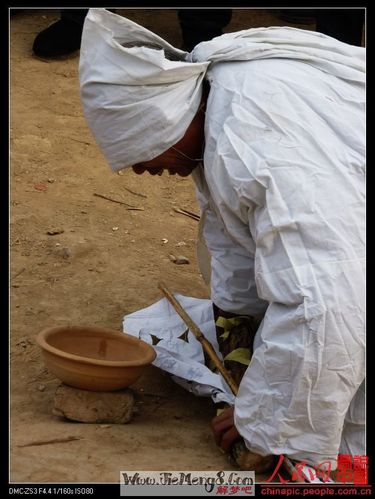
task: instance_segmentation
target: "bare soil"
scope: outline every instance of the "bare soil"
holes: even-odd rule
[[[174,211],[179,207],[199,214],[192,179],[173,176],[137,176],[130,171],[112,174],[84,121],[79,95],[78,70],[79,53],[61,60],[40,60],[32,55],[32,44],[37,33],[59,18],[59,10],[28,10],[14,16],[10,22],[11,140],[11,199],[10,203],[11,241],[10,415],[10,482],[84,482],[119,482],[119,470],[226,470],[235,469],[215,445],[208,426],[215,410],[210,400],[193,396],[174,383],[167,374],[152,366],[134,387],[137,395],[138,414],[129,424],[121,425],[78,424],[52,415],[53,397],[59,381],[45,369],[35,338],[41,329],[54,325],[99,325],[121,330],[123,316],[152,304],[162,297],[157,285],[161,279],[175,292],[200,298],[209,298],[209,292],[197,268],[195,249],[198,222]],[[175,10],[118,10],[122,15],[142,24],[177,46],[183,44]],[[235,10],[227,31],[274,25],[286,25],[273,10]],[[187,265],[175,265],[170,258],[170,254],[186,256],[191,262]],[[67,437],[78,438],[38,446],[28,445],[36,441],[62,439]],[[143,210],[133,210],[94,194],[100,194]],[[304,29],[315,29],[314,25],[307,25]]]

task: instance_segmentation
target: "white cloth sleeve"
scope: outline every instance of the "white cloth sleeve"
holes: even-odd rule
[[[254,273],[254,254],[234,240],[227,232],[222,221],[210,206],[209,196],[205,190],[202,178],[197,178],[199,173],[195,172],[194,178],[197,186],[197,198],[204,218],[203,235],[207,247],[211,256],[211,277],[210,281],[212,301],[222,310],[233,313],[253,316],[264,313],[268,303],[258,297]],[[254,246],[253,241],[249,241],[249,246]],[[249,231],[249,240],[251,236]]]

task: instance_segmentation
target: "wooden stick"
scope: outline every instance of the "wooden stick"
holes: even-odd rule
[[[23,272],[26,270],[26,267],[23,268],[18,272],[11,278],[12,280],[16,278]]]
[[[191,218],[197,221],[201,220],[200,219],[200,216],[192,213],[193,212],[187,212],[186,210],[178,209],[174,208],[174,211],[178,213],[182,214]]]
[[[63,137],[69,140],[72,140],[76,142],[85,144],[86,145],[91,145],[91,143],[89,142],[84,141],[70,137]]]
[[[201,331],[182,307],[176,299],[169,291],[163,283],[159,283],[158,287],[163,292],[165,296],[198,340],[201,343],[204,350],[208,355],[231,389],[234,395],[237,395],[238,391],[238,386],[230,374],[226,369],[217,355],[210,342],[206,339]]]
[[[198,220],[200,219],[200,215],[197,214],[185,209],[181,209],[181,211],[196,218]]]
[[[101,194],[95,193],[93,193],[93,195],[107,200],[113,202],[127,206],[132,208],[133,209],[137,209],[134,206],[124,202],[116,200],[107,196]]]
[[[31,442],[26,444],[18,445],[18,447],[25,447],[36,446],[52,444],[58,443],[62,443],[79,440],[81,439],[81,437],[69,436],[68,437],[62,438],[57,438],[49,440],[41,441],[42,440],[38,441]]]
[[[147,198],[147,195],[142,194],[144,193],[139,193],[132,190],[126,187],[125,188],[126,190],[132,194],[136,195],[137,196],[144,197],[142,198]]]

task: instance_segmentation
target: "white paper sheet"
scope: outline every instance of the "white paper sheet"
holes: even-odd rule
[[[225,402],[234,405],[234,396],[221,375],[213,373],[204,363],[203,347],[188,328],[169,302],[165,298],[150,306],[125,316],[123,320],[123,331],[139,338],[152,345],[154,337],[160,340],[154,347],[157,355],[153,365],[171,374],[174,381],[189,391],[199,396],[211,396],[214,402]],[[216,334],[211,301],[175,294],[174,296],[196,324],[221,358],[216,338]]]

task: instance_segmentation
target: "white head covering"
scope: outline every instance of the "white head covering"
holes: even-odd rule
[[[123,17],[103,9],[90,9],[85,20],[82,37],[79,68],[82,104],[87,122],[113,171],[153,159],[168,149],[183,137],[199,106],[202,94],[202,82],[210,64],[234,61],[245,61],[274,58],[297,59],[341,78],[363,84],[365,80],[365,48],[352,46],[320,33],[288,27],[256,28],[225,34],[212,40],[198,44],[190,54],[175,48],[156,34]]]
[[[183,137],[199,106],[202,94],[202,82],[208,63],[188,63],[183,61],[187,53],[175,48],[157,35],[127,19],[103,9],[90,9],[85,20],[81,42],[79,71],[82,101],[86,120],[113,171],[129,166],[153,159],[168,149]],[[143,46],[143,44],[156,46],[156,49]],[[172,61],[166,57],[177,59]]]
[[[227,61],[243,61],[276,58],[299,60],[344,80],[363,83],[365,79],[365,48],[350,45],[319,32],[290,27],[272,27],[265,28],[254,28],[225,34],[206,42],[200,42],[186,58],[195,62],[204,61],[210,61],[211,63]]]

